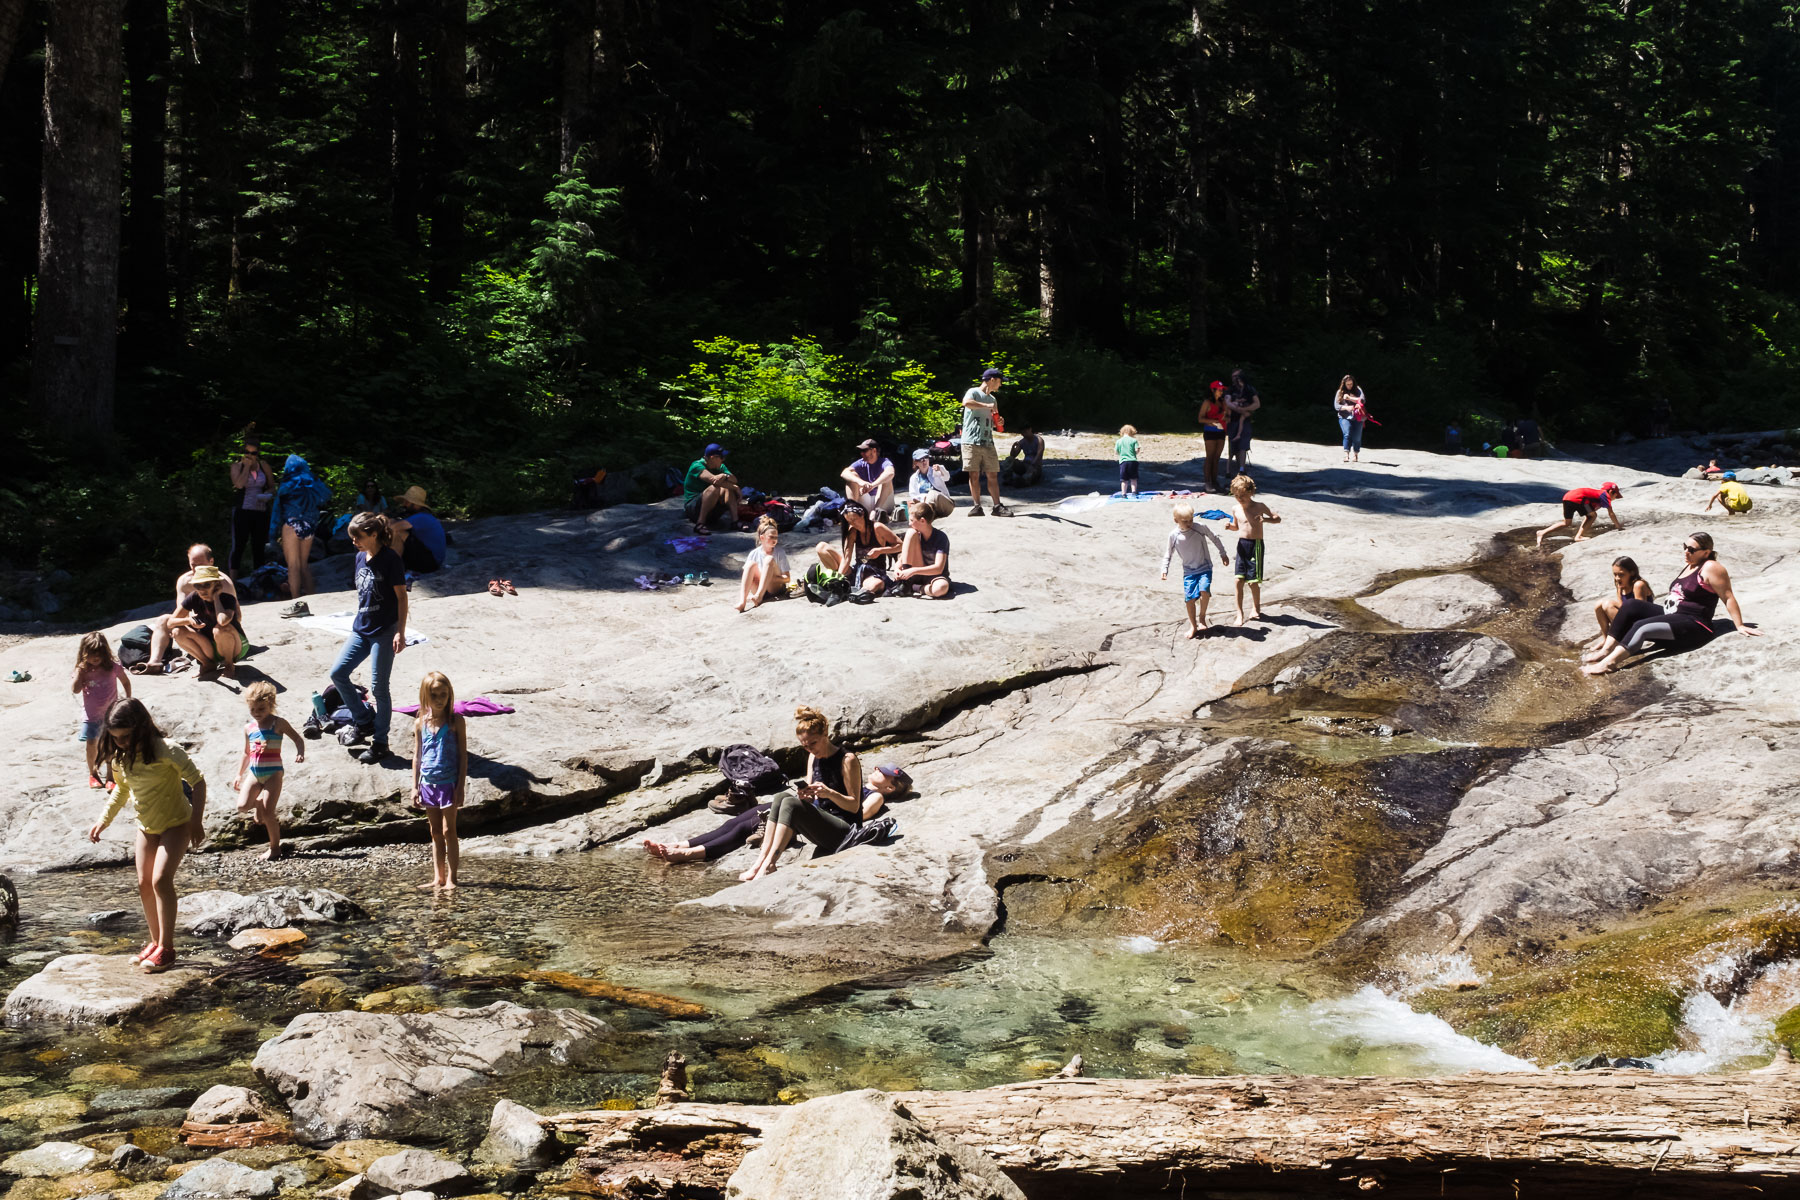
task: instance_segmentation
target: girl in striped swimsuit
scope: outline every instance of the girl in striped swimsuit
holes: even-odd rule
[[[292,741],[296,749],[296,762],[304,762],[305,742],[289,723],[275,714],[277,693],[270,682],[258,681],[245,690],[245,700],[252,719],[245,726],[245,746],[233,787],[238,795],[238,812],[252,815],[267,829],[269,845],[263,857],[265,861],[273,861],[281,856],[281,834],[277,808],[285,773],[280,751],[284,738]]]

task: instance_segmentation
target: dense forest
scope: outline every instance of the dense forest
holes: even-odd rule
[[[1653,404],[1667,399],[1681,428],[1766,428],[1800,421],[1800,3],[1737,0],[810,0],[0,0],[0,390],[17,447],[0,482],[0,566],[105,565],[104,595],[168,574],[171,548],[222,523],[231,442],[254,421],[270,456],[304,452],[347,497],[365,470],[392,486],[421,483],[453,513],[514,509],[566,499],[573,472],[687,458],[700,440],[727,440],[746,474],[798,486],[867,431],[909,437],[947,425],[953,397],[988,363],[1007,367],[1010,420],[1190,429],[1197,386],[1243,364],[1268,400],[1258,428],[1276,436],[1335,437],[1327,400],[1340,374],[1361,378],[1389,441],[1436,444],[1444,425],[1537,416],[1552,437],[1602,439],[1646,427]]]

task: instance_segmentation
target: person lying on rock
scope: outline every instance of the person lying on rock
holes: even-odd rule
[[[759,606],[765,601],[785,598],[791,575],[786,553],[779,545],[779,528],[773,517],[764,514],[757,524],[757,544],[746,558],[741,578],[740,598],[735,610],[741,613]]]
[[[235,678],[237,662],[248,653],[248,644],[240,624],[240,610],[234,594],[225,590],[228,582],[216,566],[202,565],[193,571],[191,577],[193,590],[182,602],[180,612],[169,621],[170,633],[177,645],[201,664],[200,680],[211,680],[221,673],[227,678]]]
[[[1560,530],[1569,528],[1578,514],[1581,518],[1581,523],[1572,540],[1578,542],[1589,536],[1593,529],[1598,509],[1604,506],[1615,530],[1623,529],[1611,502],[1623,495],[1618,484],[1606,481],[1600,488],[1579,488],[1570,490],[1562,497],[1562,518],[1537,533],[1537,544],[1540,548],[1548,536]]]
[[[1740,635],[1761,636],[1746,624],[1725,567],[1718,561],[1710,534],[1698,532],[1683,540],[1684,568],[1672,582],[1663,606],[1633,598],[1622,603],[1601,646],[1589,655],[1582,671],[1593,676],[1613,672],[1626,656],[1648,649],[1651,643],[1667,643],[1677,652],[1696,648],[1715,637],[1714,614],[1718,603],[1723,602]]]
[[[899,567],[894,572],[899,594],[935,598],[946,598],[951,590],[949,563],[950,546],[945,534],[933,529],[933,519],[928,511],[922,508],[914,508],[909,515],[909,531],[902,545]]]
[[[840,546],[834,548],[828,543],[821,543],[815,548],[818,560],[826,569],[849,577],[852,588],[860,588],[872,595],[878,595],[892,583],[887,572],[901,552],[901,540],[861,505],[846,505],[841,514],[843,533]]]
[[[213,550],[206,544],[197,543],[189,547],[187,555],[188,569],[179,576],[175,583],[175,608],[173,612],[156,618],[150,622],[152,636],[149,659],[135,673],[160,672],[162,663],[173,641],[172,621],[185,615],[184,601],[193,593],[193,576],[200,567],[214,565]],[[222,592],[230,596],[234,606],[238,600],[235,586],[228,574],[223,576]]]
[[[1627,556],[1621,556],[1612,562],[1612,575],[1614,594],[1596,603],[1594,610],[1600,626],[1600,637],[1604,640],[1614,619],[1625,602],[1634,599],[1653,603],[1655,599],[1654,589],[1642,577],[1634,560]]]
[[[758,861],[738,877],[746,883],[773,872],[777,859],[796,834],[804,837],[825,855],[836,849],[853,829],[876,814],[893,788],[875,788],[873,797],[864,786],[860,756],[832,742],[828,720],[820,710],[802,705],[795,712],[797,742],[808,752],[808,781],[771,798],[767,829]]]
[[[773,804],[759,805],[734,817],[712,831],[679,841],[659,842],[649,838],[643,840],[644,849],[653,856],[674,863],[717,860],[750,842],[758,828],[766,827]],[[888,800],[908,793],[912,782],[904,769],[894,765],[883,765],[876,768],[863,788],[862,820],[867,821],[878,815]],[[821,857],[834,851],[836,847],[820,845],[814,857]]]

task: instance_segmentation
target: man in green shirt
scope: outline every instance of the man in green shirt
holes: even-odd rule
[[[701,458],[691,464],[684,479],[684,515],[700,533],[706,528],[713,514],[722,506],[729,510],[734,528],[740,523],[741,499],[740,486],[735,476],[724,468],[725,449],[717,443],[706,445]]]
[[[986,474],[994,516],[1012,516],[1011,512],[1000,501],[999,462],[994,441],[994,420],[998,406],[997,393],[1002,384],[1002,372],[996,368],[988,368],[983,373],[979,385],[969,389],[962,401],[963,415],[961,447],[963,465],[968,478],[972,500],[971,516],[984,516],[981,500],[981,477]]]

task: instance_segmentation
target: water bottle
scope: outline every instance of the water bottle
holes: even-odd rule
[[[311,705],[314,713],[320,721],[326,721],[329,716],[325,701],[320,693],[314,692],[311,696]]]

